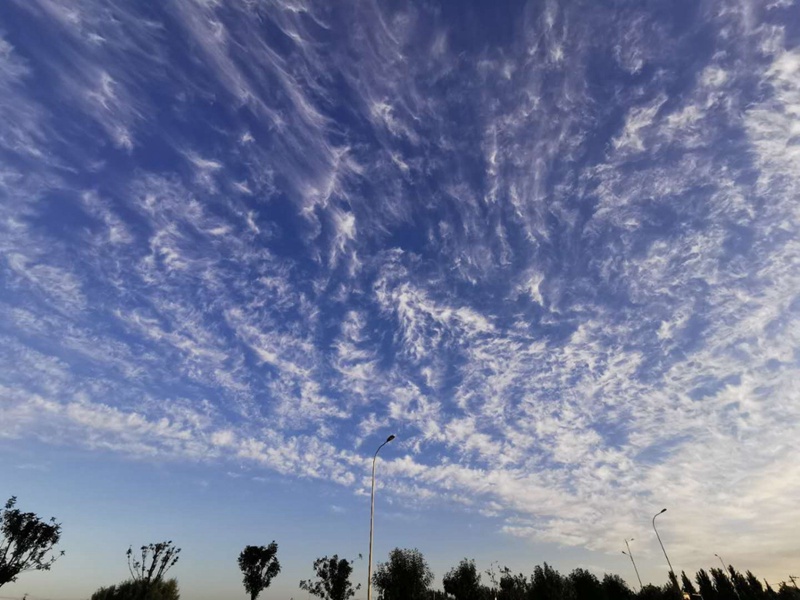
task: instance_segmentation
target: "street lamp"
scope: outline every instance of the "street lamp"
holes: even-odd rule
[[[657,538],[664,554],[669,566],[670,572],[671,577],[676,586],[677,584],[677,578],[676,578],[670,561],[664,547],[655,525],[655,521],[656,517],[664,513],[668,509],[664,508],[652,518],[652,522],[653,528],[657,536]]]
[[[627,539],[627,537],[624,541],[626,545],[628,552],[622,551],[622,553],[628,555],[634,567],[636,575],[640,585],[640,591],[643,587],[638,571],[638,570],[635,564],[634,558],[630,549],[628,542],[630,541],[634,541],[634,538]]]
[[[384,443],[379,446],[374,455],[372,466],[372,479],[371,500],[370,523],[369,555],[368,564],[367,600],[371,600],[371,587],[372,565],[373,533],[374,509],[375,485],[375,479],[376,461],[378,453],[381,449],[384,446],[396,438],[393,434],[388,437]]]
[[[719,559],[721,563],[723,568],[723,572],[725,572],[727,569],[724,562],[722,558],[719,554],[715,553],[714,555]]]

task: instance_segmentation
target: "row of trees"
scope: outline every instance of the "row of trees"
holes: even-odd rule
[[[372,583],[378,590],[380,600],[432,600],[440,598],[452,598],[456,600],[800,600],[800,590],[781,582],[777,591],[765,581],[764,585],[750,570],[742,574],[731,565],[726,569],[699,570],[693,581],[682,571],[680,579],[672,575],[664,586],[647,585],[637,592],[633,591],[622,578],[614,574],[605,574],[601,580],[588,570],[577,568],[568,575],[563,575],[546,563],[535,567],[532,574],[515,573],[506,567],[493,567],[486,571],[487,580],[485,585],[474,561],[466,558],[443,576],[444,593],[429,589],[434,576],[421,553],[415,549],[395,549],[390,554],[388,563],[379,564]],[[344,598],[331,598],[328,600],[347,600]]]
[[[601,579],[584,569],[576,569],[568,575],[563,575],[546,563],[535,567],[532,574],[515,573],[506,567],[493,567],[482,574],[477,570],[474,560],[464,559],[443,576],[443,591],[432,590],[433,574],[420,550],[396,548],[390,552],[388,561],[377,565],[372,581],[379,600],[744,600],[800,600],[800,589],[782,582],[777,590],[748,571],[741,573],[733,567],[697,571],[693,581],[683,571],[679,579],[672,574],[664,586],[646,585],[636,593],[617,575],[607,574]],[[0,519],[0,586],[16,580],[19,574],[29,570],[48,570],[62,553],[53,552],[61,534],[61,525],[53,519],[46,521],[16,508],[16,498],[12,497],[6,504]],[[98,589],[90,600],[179,600],[178,582],[165,576],[178,561],[182,550],[169,541],[142,546],[138,555],[128,548],[127,559],[130,578],[122,583]],[[323,600],[350,600],[361,586],[352,584],[353,561],[335,556],[318,558],[313,565],[316,578],[300,581],[299,588]],[[245,546],[238,558],[244,587],[251,600],[256,600],[280,572],[277,543],[273,541],[268,546]]]
[[[130,547],[127,553],[131,578],[120,584],[100,589],[92,595],[91,600],[180,600],[176,579],[165,580],[165,574],[178,560],[181,550],[170,541],[142,546],[140,558],[134,556]],[[335,556],[318,558],[314,563],[316,579],[300,581],[300,588],[324,600],[349,600],[360,586],[353,587],[350,578],[352,571],[352,562]],[[281,567],[277,557],[278,544],[274,541],[266,546],[247,545],[238,556],[238,564],[243,576],[243,585],[251,600],[256,600],[280,572]]]

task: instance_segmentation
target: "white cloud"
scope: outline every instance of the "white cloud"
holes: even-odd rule
[[[334,482],[364,494],[376,432],[397,432],[396,454],[383,462],[384,480],[410,507],[447,501],[500,519],[506,533],[609,552],[650,518],[650,506],[670,505],[669,536],[687,562],[702,560],[691,541],[701,535],[742,555],[769,537],[771,557],[788,557],[796,534],[798,486],[796,377],[798,260],[798,143],[800,60],[777,25],[757,24],[762,12],[726,5],[709,17],[717,51],[686,64],[677,59],[696,48],[643,10],[579,13],[560,3],[528,4],[511,40],[479,50],[458,48],[458,37],[417,5],[391,12],[373,4],[325,9],[305,3],[176,2],[144,19],[132,5],[113,18],[94,1],[37,0],[19,10],[53,28],[56,51],[41,57],[23,43],[0,42],[0,147],[14,156],[0,171],[3,264],[0,436],[88,446],[158,460],[232,461],[255,469]],[[198,49],[197,65],[170,62],[165,30]],[[53,75],[52,99],[33,95],[30,85]],[[262,34],[265,20],[285,33],[279,46]],[[353,24],[346,39],[335,37],[339,17]],[[600,59],[608,61],[607,79],[592,71]],[[74,132],[75,148],[67,154],[61,144]]]

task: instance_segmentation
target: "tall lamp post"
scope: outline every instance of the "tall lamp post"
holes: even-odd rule
[[[723,571],[723,572],[727,571],[727,569],[724,562],[722,558],[719,554],[715,553],[714,555],[718,558],[722,565]]]
[[[388,437],[384,443],[379,446],[375,453],[373,458],[372,469],[371,507],[370,516],[370,532],[369,547],[368,570],[367,595],[367,600],[371,600],[372,559],[373,541],[374,504],[375,492],[375,481],[376,461],[378,453],[381,449],[384,446],[396,438],[393,434]]]
[[[669,566],[670,572],[671,577],[676,586],[677,584],[677,579],[674,573],[672,566],[665,549],[657,530],[655,525],[655,521],[656,517],[664,513],[668,509],[664,508],[655,515],[652,520],[652,524],[658,540]]]
[[[640,585],[640,591],[643,587],[633,556],[628,543],[630,541],[634,541],[634,538],[627,539],[627,537],[624,541],[626,545],[628,552],[622,551],[622,553],[628,555],[632,563],[638,580]]]

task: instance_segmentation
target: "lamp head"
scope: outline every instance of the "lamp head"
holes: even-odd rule
[[[393,434],[391,435],[389,435],[385,443],[388,443],[395,439],[395,435]]]
[[[658,513],[661,514],[667,511],[667,508],[664,508]]]

